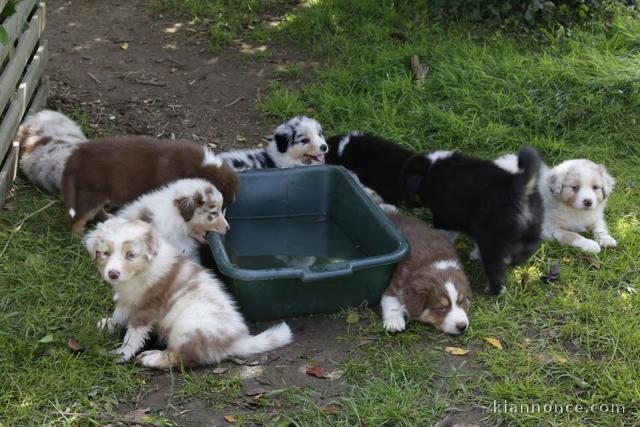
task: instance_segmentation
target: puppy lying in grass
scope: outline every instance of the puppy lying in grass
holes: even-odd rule
[[[304,116],[297,116],[280,125],[277,129],[265,148],[242,150],[237,150],[221,153],[217,155],[236,170],[275,168],[285,168],[308,165],[323,164],[325,160],[325,154],[328,149],[320,123],[314,119]]]
[[[166,350],[149,350],[138,355],[137,360],[143,366],[160,369],[180,365],[192,367],[217,363],[232,355],[242,357],[275,349],[291,342],[292,334],[285,322],[275,326],[255,336],[250,335],[248,329],[230,296],[225,291],[222,283],[197,263],[186,258],[159,234],[151,224],[138,220],[131,220],[115,217],[103,222],[85,236],[84,243],[104,279],[111,284],[118,296],[113,316],[100,320],[98,327],[112,331],[119,326],[126,326],[127,330],[123,343],[114,353],[120,355],[119,362],[126,362],[142,348],[150,333],[154,331],[162,342],[166,343]]]
[[[405,236],[409,242],[410,250],[408,257],[399,263],[392,277],[390,285],[383,295],[381,302],[382,316],[384,328],[390,332],[402,331],[406,328],[405,313],[412,319],[433,325],[448,334],[459,334],[465,331],[469,326],[468,313],[471,292],[468,281],[454,248],[444,234],[431,228],[421,220],[401,214],[392,205],[381,205],[382,209],[396,226]]]
[[[225,234],[230,227],[223,214],[223,196],[214,185],[205,179],[193,178],[177,180],[166,186],[146,194],[119,210],[115,216],[127,219],[138,219],[152,224],[164,239],[171,243],[181,254],[192,258],[197,256],[199,243],[206,243],[206,235],[209,231]]]
[[[71,228],[74,233],[80,233],[88,220],[97,215],[106,216],[103,210],[105,204],[120,205],[131,202],[148,191],[182,178],[203,178],[215,185],[222,194],[226,205],[232,203],[235,199],[239,183],[239,179],[235,171],[207,148],[188,141],[165,140],[142,136],[116,138],[104,138],[92,140],[79,145],[67,160],[62,179],[62,191],[65,207],[71,219]]]
[[[617,242],[609,233],[604,214],[608,199],[615,185],[615,180],[607,171],[604,165],[595,163],[586,159],[567,160],[552,168],[543,165],[539,188],[545,210],[542,235],[545,240],[556,240],[561,243],[573,246],[589,252],[599,253],[604,248],[617,246]],[[494,162],[499,166],[511,172],[517,172],[517,160],[514,155],[506,155],[499,158]],[[578,233],[593,233],[595,240],[586,238]]]

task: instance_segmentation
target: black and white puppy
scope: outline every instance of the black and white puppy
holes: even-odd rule
[[[352,170],[364,184],[379,193],[385,201],[393,203],[404,202],[413,204],[417,203],[430,209],[433,215],[433,224],[435,228],[465,232],[477,242],[489,283],[487,293],[498,294],[504,290],[506,272],[509,265],[515,265],[525,261],[539,248],[544,210],[538,187],[541,161],[537,151],[531,148],[523,148],[518,155],[518,173],[512,174],[489,161],[466,156],[450,151],[438,151],[416,154],[382,138],[364,134],[351,134],[329,138],[330,151],[326,162],[344,166]]]
[[[217,156],[238,171],[249,169],[278,168],[286,168],[306,165],[323,164],[325,160],[325,154],[328,148],[321,125],[317,120],[304,116],[297,116],[278,126],[265,148],[242,150],[237,150],[221,153]]]
[[[408,196],[401,178],[401,168],[415,153],[379,136],[357,132],[352,132],[348,134],[330,137],[327,141],[329,145],[329,150],[326,157],[326,163],[340,165],[354,172],[364,186],[374,190],[386,203],[398,203],[406,200]]]

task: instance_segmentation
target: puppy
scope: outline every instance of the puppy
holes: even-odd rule
[[[230,296],[223,289],[223,284],[198,264],[181,255],[178,250],[161,237],[151,224],[137,220],[130,220],[114,217],[99,225],[86,235],[84,243],[104,279],[111,284],[118,296],[115,310],[111,318],[102,319],[97,327],[112,330],[119,326],[126,326],[127,330],[122,346],[113,352],[120,355],[119,362],[126,362],[141,349],[152,330],[166,346],[166,350],[152,350],[141,353],[137,359],[143,366],[160,369],[180,365],[192,367],[217,363],[232,355],[242,357],[275,349],[291,342],[293,334],[284,322],[256,336],[249,335],[248,329]]]
[[[408,198],[400,173],[402,167],[415,153],[381,137],[369,134],[363,134],[355,131],[348,134],[333,136],[328,139],[329,150],[326,157],[326,164],[341,165],[354,172],[365,187],[375,190],[384,201],[390,203],[398,203],[404,201]]]
[[[79,144],[84,143],[87,139],[78,125],[62,113],[50,110],[43,110],[35,114],[28,116],[23,122],[19,128],[17,136],[20,148],[20,158],[19,165],[22,172],[29,181],[51,194],[56,194],[60,192],[62,175],[66,161]]]
[[[223,195],[225,205],[234,202],[240,180],[235,171],[220,159],[209,149],[188,141],[163,140],[144,136],[95,139],[82,144],[74,151],[67,161],[62,179],[62,190],[64,203],[71,219],[71,228],[74,233],[81,233],[87,221],[97,214],[104,216],[103,208],[105,204],[120,205],[130,202],[148,191],[181,178],[203,178],[215,185]]]
[[[465,156],[451,151],[435,151],[422,154],[415,154],[385,139],[365,134],[352,133],[345,136],[329,138],[330,151],[326,162],[342,165],[352,170],[367,187],[371,187],[388,203],[403,202],[425,206],[432,211],[435,228],[465,232],[478,242],[489,284],[487,292],[497,294],[503,291],[508,266],[523,263],[539,248],[543,211],[542,201],[537,188],[541,161],[537,152],[531,148],[525,148],[518,155],[519,173],[512,174],[497,166],[493,162]]]
[[[542,230],[542,235],[545,240],[556,240],[561,243],[577,247],[585,251],[599,253],[602,247],[615,247],[618,243],[609,233],[604,214],[608,199],[615,185],[615,179],[608,174],[604,165],[598,164],[586,159],[575,159],[565,161],[550,169],[543,165],[539,188],[545,208],[545,215]],[[494,161],[497,165],[512,172],[516,169],[516,159],[514,155],[506,155]],[[596,240],[588,239],[577,233],[592,232]]]
[[[210,231],[225,234],[229,227],[223,213],[223,196],[208,180],[197,178],[190,179],[181,179],[140,197],[117,212],[116,216],[127,219],[138,219],[151,223],[165,240],[171,243],[181,254],[192,258],[197,256],[199,243],[206,243],[206,234]]]
[[[298,166],[320,164],[324,163],[325,155],[328,148],[320,122],[305,116],[297,116],[280,125],[270,139],[266,148],[262,149],[236,150],[219,154],[218,156],[238,171],[249,169],[278,168],[286,168]]]
[[[444,234],[427,226],[423,221],[403,215],[387,205],[380,206],[394,224],[406,237],[410,245],[410,251],[408,257],[399,263],[392,277],[389,288],[385,292],[381,300],[382,315],[384,328],[390,332],[404,331],[405,327],[405,314],[418,321],[430,324],[449,334],[459,334],[465,331],[469,326],[468,313],[471,292],[468,281],[454,248]]]

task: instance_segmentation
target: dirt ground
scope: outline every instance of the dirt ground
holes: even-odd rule
[[[213,144],[221,151],[233,147],[254,147],[278,123],[258,111],[255,106],[258,95],[266,92],[275,75],[278,61],[254,59],[239,48],[230,48],[213,55],[207,48],[207,30],[204,24],[194,25],[178,19],[165,17],[150,8],[148,2],[143,0],[119,1],[86,0],[76,1],[51,0],[47,2],[48,14],[47,30],[50,54],[48,73],[51,81],[50,107],[68,111],[85,111],[89,120],[89,126],[101,134],[144,134],[162,137],[188,138],[197,142]],[[295,343],[282,350],[243,364],[227,362],[220,366],[242,373],[244,393],[249,395],[262,389],[268,391],[290,386],[309,387],[319,392],[317,399],[320,403],[348,391],[349,387],[344,381],[313,378],[305,373],[305,366],[312,362],[321,365],[330,373],[354,350],[354,344],[337,338],[349,334],[349,326],[342,316],[320,315],[288,320],[295,336]],[[117,412],[124,414],[135,408],[158,408],[182,425],[226,425],[222,413],[214,411],[206,401],[179,397],[180,380],[172,388],[172,377],[165,373],[154,373],[150,384],[133,402],[123,402]],[[462,417],[447,417],[440,425],[449,426],[459,422],[474,422],[483,415],[472,410]],[[293,58],[293,49],[281,46],[269,46],[273,58]],[[236,401],[236,409],[251,411],[252,399],[248,396],[246,401]],[[198,375],[218,375],[210,368],[196,371]],[[244,45],[244,51],[250,51],[256,46]],[[254,328],[260,331],[269,325],[261,324]]]

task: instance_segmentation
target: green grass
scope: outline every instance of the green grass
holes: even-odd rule
[[[527,144],[537,147],[549,164],[580,156],[605,163],[618,181],[606,215],[619,247],[596,256],[602,267],[595,270],[579,251],[553,243],[545,243],[531,261],[510,273],[507,294],[495,299],[478,295],[471,306],[471,329],[459,338],[446,336],[425,325],[412,324],[405,333],[392,336],[382,332],[376,312],[364,309],[357,331],[346,338],[356,343],[366,338],[373,342],[356,350],[341,366],[350,391],[330,400],[339,412],[325,415],[313,389],[292,389],[262,398],[260,411],[237,416],[239,424],[356,425],[433,425],[462,406],[483,408],[488,421],[517,425],[637,425],[640,421],[640,294],[639,289],[640,217],[638,179],[640,160],[640,19],[621,15],[606,26],[597,24],[569,30],[561,28],[517,36],[490,31],[471,24],[442,25],[431,19],[425,7],[402,6],[411,2],[354,0],[321,0],[305,3],[289,12],[280,26],[266,27],[254,19],[271,5],[258,1],[164,1],[168,11],[211,20],[213,45],[221,31],[226,42],[239,35],[267,40],[294,42],[302,52],[324,61],[311,82],[299,90],[287,86],[300,72],[294,67],[284,71],[260,105],[277,120],[312,111],[330,134],[356,129],[378,133],[416,150],[453,148],[467,153],[491,158]],[[62,412],[83,412],[77,424],[111,412],[118,399],[131,399],[148,376],[132,365],[114,366],[105,353],[117,340],[96,333],[94,323],[112,308],[110,289],[97,277],[78,240],[68,235],[60,201],[28,220],[18,232],[12,226],[50,201],[28,185],[17,184],[12,210],[1,213],[0,247],[14,234],[6,254],[0,260],[0,390],[0,422],[9,425],[56,421],[69,424]],[[207,399],[213,409],[230,404],[242,395],[237,378],[175,373],[181,380],[183,397]],[[624,405],[624,412],[493,411],[494,403],[537,404]],[[408,59],[416,53],[431,69],[421,87],[412,82]],[[443,349],[446,345],[472,349],[461,368],[453,368]],[[483,289],[484,276],[478,263],[464,263],[476,290]],[[556,263],[560,265],[561,279],[547,285],[538,279]],[[66,347],[71,335],[86,348],[76,355]],[[497,337],[505,349],[492,348],[483,339]],[[396,31],[406,35],[406,44],[389,36]],[[51,334],[51,343],[38,342]],[[463,260],[471,246],[467,240]]]

